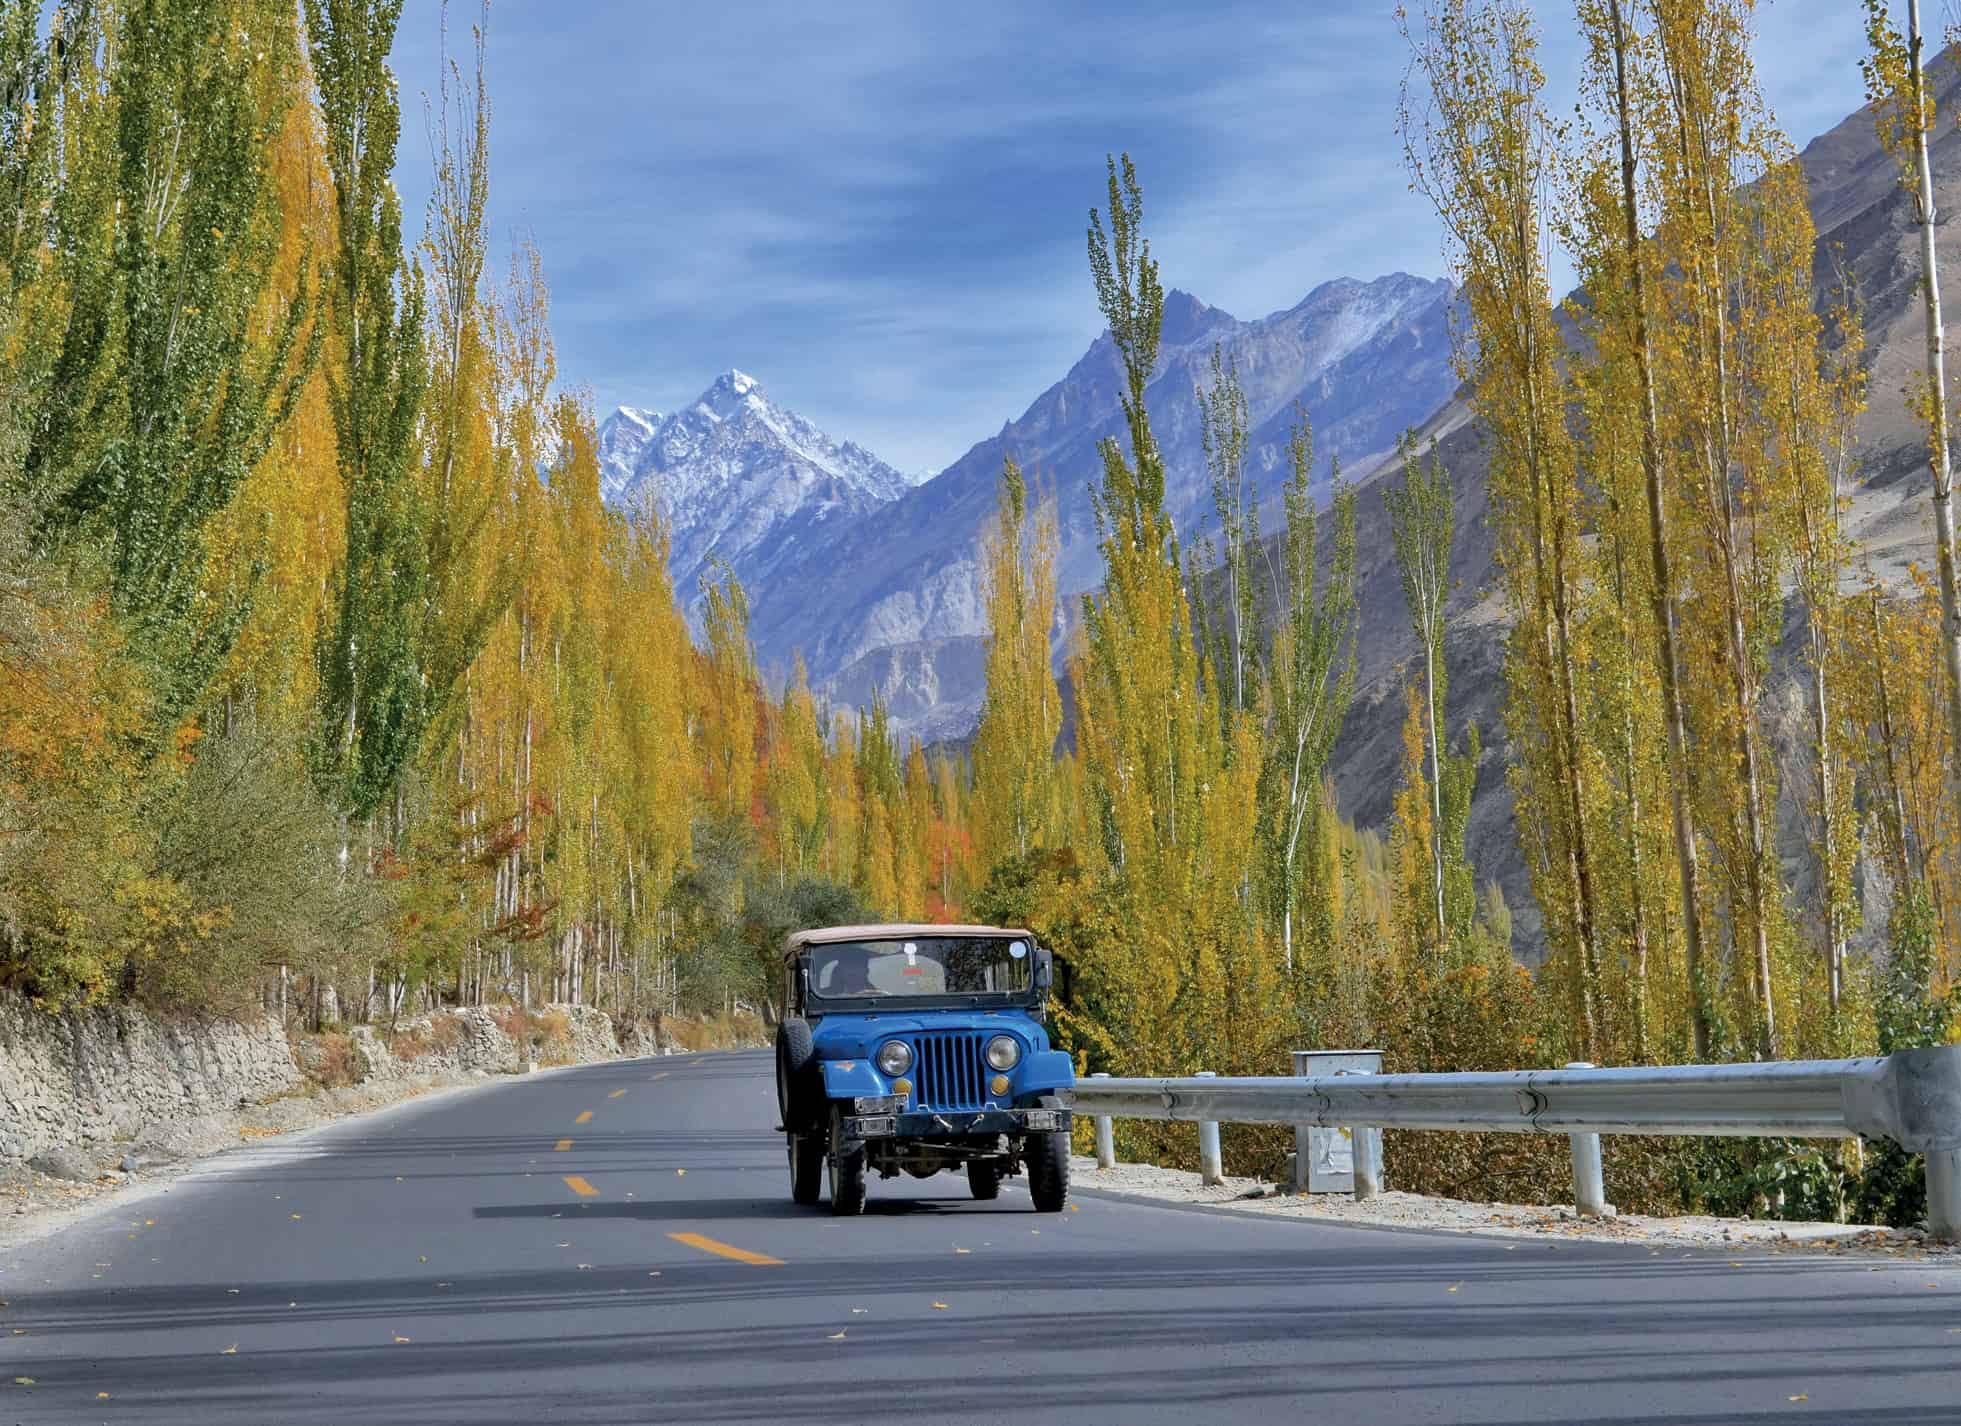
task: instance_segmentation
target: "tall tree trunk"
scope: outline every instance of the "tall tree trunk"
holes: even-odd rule
[[[1428,712],[1428,739],[1432,808],[1432,853],[1434,880],[1437,954],[1441,957],[1446,950],[1444,856],[1443,851],[1444,831],[1442,812],[1439,745],[1441,740],[1440,720],[1435,693],[1435,663],[1438,653],[1433,643],[1425,642],[1426,707]]]

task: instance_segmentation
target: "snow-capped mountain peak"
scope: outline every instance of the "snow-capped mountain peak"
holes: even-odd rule
[[[600,426],[605,498],[617,505],[654,499],[669,523],[673,535],[672,570],[677,589],[689,598],[711,555],[727,561],[752,588],[820,527],[856,517],[898,497],[911,485],[903,475],[855,443],[836,441],[814,424],[774,402],[755,377],[733,368],[717,377],[694,401],[650,425],[639,411],[623,406]]]
[[[611,504],[619,504],[632,483],[637,462],[664,418],[659,412],[621,405],[598,427],[597,453],[600,466],[601,495]]]

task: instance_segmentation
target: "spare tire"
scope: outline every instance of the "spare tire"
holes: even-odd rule
[[[821,1097],[817,1092],[815,1068],[817,1060],[811,1029],[804,1019],[790,1016],[779,1024],[776,1039],[776,1073],[779,1110],[784,1129],[792,1134],[807,1132],[816,1126],[816,1106]]]

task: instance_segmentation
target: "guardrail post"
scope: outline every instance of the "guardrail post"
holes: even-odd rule
[[[1353,1197],[1357,1203],[1372,1198],[1382,1191],[1382,1134],[1378,1128],[1356,1127],[1350,1131],[1352,1135]]]
[[[1611,1211],[1606,1201],[1600,1139],[1598,1133],[1575,1133],[1568,1136],[1573,1167],[1575,1208],[1580,1215],[1590,1217],[1608,1217]],[[1591,1069],[1596,1067],[1590,1062],[1569,1062],[1565,1067],[1569,1069]]]
[[[1961,1242],[1961,1149],[1927,1151],[1924,1156],[1928,1211],[1928,1230],[1930,1238]]]
[[[1200,1120],[1199,1125],[1199,1149],[1201,1180],[1206,1185],[1216,1185],[1223,1182],[1222,1157],[1218,1121]],[[1195,1074],[1195,1078],[1216,1078],[1216,1072],[1202,1071]]]
[[[1095,1155],[1098,1170],[1114,1169],[1116,1162],[1112,1116],[1099,1114],[1095,1119]],[[1108,1072],[1096,1072],[1089,1077],[1097,1079],[1110,1079]]]

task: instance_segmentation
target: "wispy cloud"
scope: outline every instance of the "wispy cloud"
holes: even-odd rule
[[[1087,209],[1102,202],[1104,153],[1130,150],[1146,183],[1149,228],[1168,280],[1242,316],[1288,307],[1329,276],[1441,271],[1435,223],[1406,187],[1393,121],[1405,56],[1388,3],[1141,3],[939,5],[498,0],[489,27],[495,223],[536,233],[552,283],[561,372],[593,387],[597,401],[673,408],[730,365],[756,373],[784,403],[909,470],[938,468],[1020,409],[1074,360],[1100,327],[1082,258]],[[1799,141],[1857,105],[1857,7],[1844,0],[1779,0],[1761,10],[1759,62],[1772,100]],[[426,187],[427,156],[415,97],[437,83],[438,0],[409,0],[398,49],[407,113],[401,183],[413,211]],[[1547,6],[1547,69],[1572,66],[1566,5]],[[453,51],[475,11],[451,12]]]

